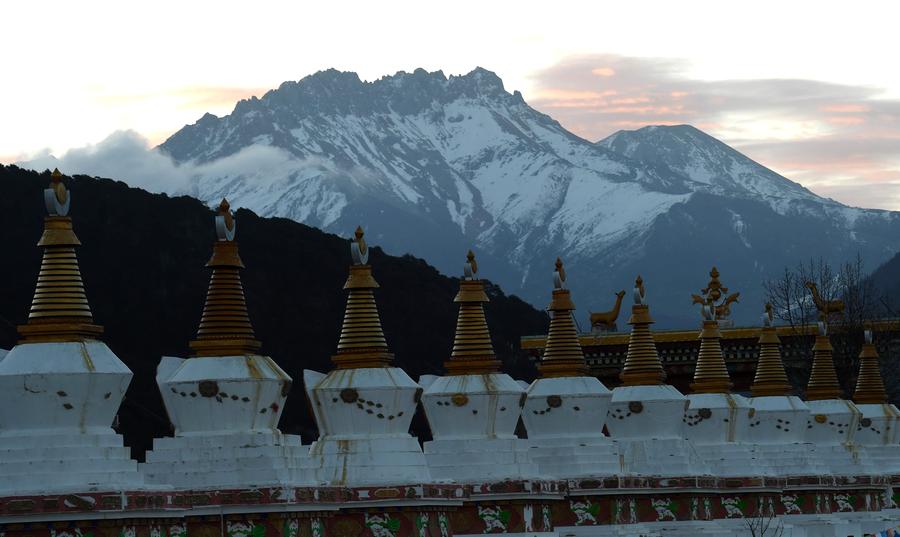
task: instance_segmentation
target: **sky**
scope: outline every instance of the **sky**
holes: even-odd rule
[[[354,71],[367,80],[419,67],[462,75],[478,65],[496,72],[510,91],[518,89],[529,103],[584,138],[598,140],[618,130],[653,124],[693,124],[773,169],[819,193],[851,205],[900,210],[900,73],[896,61],[899,4],[892,2],[718,2],[492,1],[300,2],[112,1],[50,2],[35,0],[5,4],[0,44],[0,162],[9,163],[48,154],[86,154],[116,131],[128,131],[149,148],[206,113],[229,114],[236,101],[326,68]]]

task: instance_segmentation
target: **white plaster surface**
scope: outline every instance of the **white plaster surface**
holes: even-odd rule
[[[155,439],[153,449],[147,452],[146,462],[139,467],[149,483],[206,489],[304,483],[312,482],[308,470],[307,448],[302,446],[299,436],[284,435],[276,428],[292,381],[270,357],[255,355],[179,358],[163,356],[157,371],[157,382],[175,431],[175,437]]]
[[[815,457],[828,467],[831,474],[838,475],[855,475],[876,473],[878,471],[870,466],[864,453],[854,442],[854,437],[862,413],[851,401],[840,399],[829,400],[807,401],[810,411],[810,418],[807,425],[806,440],[812,445],[811,456]]]
[[[50,343],[30,343],[16,346],[0,360],[0,495],[89,491],[111,491],[142,488],[143,482],[135,461],[130,458],[130,449],[123,446],[122,437],[112,430],[111,425],[132,376],[131,372],[104,343],[94,340],[82,342]]]
[[[666,385],[654,386],[624,386],[615,388],[612,393],[606,424],[612,438],[617,439],[633,438],[638,439],[684,438],[684,413],[688,406],[688,399],[672,386]]]
[[[538,466],[541,475],[559,478],[614,475],[621,469],[615,445],[602,431],[612,393],[597,378],[584,376],[538,379],[529,386],[522,417],[528,434],[531,458]]]
[[[179,358],[163,357],[158,370],[157,381],[169,416],[174,426],[176,436],[229,431],[271,431],[276,429],[291,382],[290,378],[270,357],[255,355],[240,356]],[[202,392],[204,382],[215,387],[212,391]]]
[[[533,382],[526,393],[526,400],[521,415],[530,439],[570,437],[575,438],[604,437],[602,432],[612,394],[596,377],[565,377],[538,379]]]
[[[731,394],[710,393],[708,394],[691,394],[687,396],[689,407],[684,413],[685,437],[697,444],[719,444],[729,442],[740,442],[746,440],[749,427],[749,416],[752,412],[747,399],[739,395]]]
[[[425,443],[424,449],[431,476],[436,480],[468,482],[496,479],[515,479],[534,478],[539,476],[538,466],[531,459],[528,443],[516,437],[515,431],[525,399],[525,392],[519,383],[503,372],[477,375],[458,375],[434,378],[421,398],[435,440]]]
[[[507,374],[499,373],[476,375],[458,375],[434,378],[422,396],[422,404],[425,411],[435,440],[448,439],[483,438],[515,438],[515,429],[520,416],[525,393],[521,386]]]
[[[688,406],[688,399],[672,386],[666,385],[649,386],[624,386],[613,389],[606,425],[617,447],[623,473],[633,475],[666,476],[710,475],[710,470],[691,443],[684,438],[684,414]]]
[[[304,370],[304,383],[319,429],[320,437],[312,445],[309,452],[311,469],[316,482],[336,485],[407,484],[429,482],[431,477],[418,441],[407,432],[422,390],[402,369],[391,367],[353,369],[334,370],[326,375],[310,370]]]
[[[812,456],[812,446],[805,441],[808,422],[810,418],[809,409],[805,402],[794,396],[764,396],[748,399],[753,411],[748,428],[748,440],[757,456],[768,467],[769,475],[778,476],[823,475],[830,473],[830,469],[819,458]]]

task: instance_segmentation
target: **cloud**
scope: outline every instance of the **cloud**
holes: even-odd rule
[[[18,162],[19,166],[40,171],[57,167],[66,174],[82,174],[123,180],[132,186],[159,193],[178,194],[190,193],[192,180],[201,176],[209,177],[242,175],[259,176],[283,166],[303,166],[313,164],[298,160],[284,150],[267,146],[251,146],[229,156],[207,164],[195,165],[190,163],[178,164],[172,158],[152,147],[147,139],[134,131],[115,131],[99,143],[69,150],[60,157],[55,157],[46,149],[28,159]]]
[[[634,129],[653,124],[692,124],[732,145],[752,158],[821,193],[851,204],[900,209],[900,195],[886,195],[882,189],[896,191],[890,185],[900,182],[900,100],[883,98],[881,89],[802,79],[700,80],[683,75],[690,66],[682,60],[627,57],[614,55],[593,55],[570,58],[536,74],[532,105],[557,119],[565,126],[585,138],[598,140],[620,129]]]

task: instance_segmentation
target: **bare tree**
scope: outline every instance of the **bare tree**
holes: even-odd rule
[[[786,268],[780,277],[763,282],[767,300],[773,304],[776,317],[799,333],[801,328],[822,320],[831,325],[832,343],[835,349],[834,360],[843,387],[849,394],[854,387],[859,364],[858,356],[863,342],[864,332],[873,321],[890,315],[885,296],[876,289],[872,281],[867,276],[862,258],[858,255],[854,260],[841,264],[836,270],[822,258],[802,262],[793,268]]]
[[[751,537],[782,537],[784,533],[783,521],[775,515],[775,510],[762,508],[755,516],[744,519],[744,524],[748,531]]]

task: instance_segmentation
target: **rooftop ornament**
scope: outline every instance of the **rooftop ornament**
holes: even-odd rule
[[[704,320],[700,335],[701,343],[691,389],[693,393],[730,393],[731,383],[720,344],[721,335],[719,329],[719,319],[726,316],[730,313],[730,304],[738,301],[739,292],[726,297],[729,288],[724,287],[719,280],[719,273],[714,266],[710,272],[711,278],[706,288],[701,290],[702,296],[692,295],[694,304],[701,304],[701,310]]]
[[[650,329],[650,325],[654,322],[649,312],[649,307],[646,303],[646,294],[642,278],[638,275],[633,291],[634,302],[631,315],[628,322],[632,327],[625,363],[620,378],[625,386],[660,385],[665,383],[666,374],[660,361]]]
[[[81,244],[74,232],[71,219],[68,215],[71,204],[71,196],[62,181],[63,175],[55,168],[51,175],[51,184],[44,192],[44,202],[48,214],[44,221],[44,231],[38,243],[44,249],[41,266],[27,323],[17,328],[23,343],[84,341],[98,338],[103,332],[102,327],[93,323],[92,313],[86,295],[75,250]]]
[[[258,354],[262,344],[256,339],[247,309],[240,275],[240,271],[244,266],[238,252],[238,245],[235,241],[236,223],[227,200],[223,199],[218,208],[218,212],[215,218],[216,240],[213,244],[213,254],[205,266],[213,269],[196,339],[189,343],[194,356],[229,356]]]
[[[553,274],[554,289],[551,303],[548,308],[552,315],[543,359],[539,369],[542,377],[573,377],[586,375],[588,371],[583,352],[578,337],[572,313],[575,309],[575,305],[571,299],[570,291],[566,287],[566,273],[561,259],[557,257]]]
[[[759,346],[759,356],[755,375],[751,389],[752,397],[771,396],[784,396],[790,394],[791,388],[786,375],[780,351],[780,341],[773,323],[774,319],[773,306],[767,302],[762,319],[763,325],[758,342]]]
[[[460,304],[453,347],[450,358],[444,365],[449,375],[463,375],[495,373],[499,371],[499,363],[494,352],[482,304],[490,302],[484,290],[484,282],[477,277],[478,267],[474,253],[469,249],[463,269],[464,275],[460,282],[459,290],[453,301]]]
[[[884,384],[880,369],[878,352],[873,342],[872,330],[865,330],[865,341],[860,356],[860,369],[853,397],[854,402],[858,404],[884,404],[888,402]]]
[[[364,238],[364,230],[358,226],[350,245],[352,264],[349,269],[349,274],[343,288],[349,291],[337,352],[331,358],[337,369],[351,369],[373,367],[386,367],[394,360],[384,336],[373,292],[379,285],[372,275],[371,267],[368,263],[369,251]]]
[[[833,359],[833,349],[827,334],[827,324],[821,320],[818,324],[818,332],[813,348],[814,354],[812,372],[807,386],[806,397],[809,401],[841,399],[842,393],[837,377]]]

